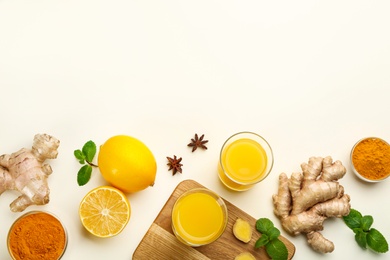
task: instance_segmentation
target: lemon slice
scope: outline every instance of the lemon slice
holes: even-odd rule
[[[102,238],[115,236],[121,232],[125,227],[130,219],[131,211],[130,203],[124,193],[114,187],[108,186],[101,186],[90,191],[81,201],[79,209],[79,214],[82,224],[89,232],[98,237],[102,237]]]

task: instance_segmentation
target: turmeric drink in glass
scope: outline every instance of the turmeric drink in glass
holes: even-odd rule
[[[189,246],[196,247],[212,243],[222,235],[227,225],[227,209],[223,199],[216,194],[207,189],[201,188],[195,188],[183,193],[177,200],[174,205],[172,212],[172,228],[173,232],[179,241]]]
[[[271,147],[265,139],[259,135],[251,132],[242,132],[235,134],[226,140],[221,149],[218,170],[219,177],[222,183],[231,190],[240,191],[244,191],[250,189],[257,183],[261,181],[267,177],[271,170],[273,165],[273,155]]]

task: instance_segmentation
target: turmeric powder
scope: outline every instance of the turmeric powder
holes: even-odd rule
[[[59,220],[50,214],[43,212],[31,212],[23,216],[16,221],[11,228],[8,238],[8,248],[11,255],[15,260],[27,259],[32,260],[56,260],[60,259],[65,249],[67,241],[65,229],[64,228]]]
[[[355,169],[360,175],[367,179],[372,180],[380,180],[386,178],[390,173],[390,145],[381,139],[377,138],[366,138],[359,142],[354,148],[352,154],[352,162]]]

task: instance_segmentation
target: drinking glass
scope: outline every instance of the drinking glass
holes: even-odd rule
[[[226,227],[228,219],[228,215],[227,208],[222,198],[215,193],[205,188],[194,188],[182,194],[176,201],[172,210],[172,228],[173,232],[180,242],[190,246],[196,247],[212,243],[222,235]]]
[[[260,182],[268,176],[273,166],[273,154],[270,144],[261,136],[252,132],[240,132],[233,135],[226,140],[221,149],[218,167],[218,174],[221,181],[225,186],[232,190],[239,191],[243,191],[251,189],[255,184]]]

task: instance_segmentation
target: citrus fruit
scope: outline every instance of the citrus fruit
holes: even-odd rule
[[[129,201],[122,191],[110,186],[102,186],[94,189],[87,193],[87,194],[81,201],[79,209],[79,216],[84,227],[92,234],[99,237],[111,237],[120,233],[128,223],[131,215],[131,209]]]
[[[101,173],[105,180],[115,187],[125,192],[136,192],[144,189],[154,184],[156,175],[157,167],[155,159],[152,153],[144,143],[134,137],[123,135],[119,135],[109,138],[100,148],[98,158],[98,165]]]

